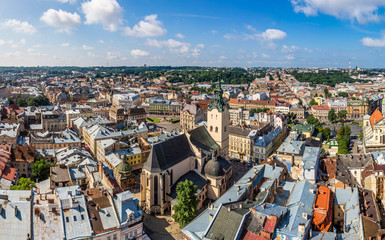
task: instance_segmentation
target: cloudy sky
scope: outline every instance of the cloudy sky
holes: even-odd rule
[[[65,65],[78,66],[155,65],[241,66],[348,67],[349,58],[354,66],[367,67],[385,67],[385,0],[255,0],[251,1],[211,0],[135,0],[2,0],[0,4],[0,66],[42,66]]]

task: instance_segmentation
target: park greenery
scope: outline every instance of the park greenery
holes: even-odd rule
[[[337,134],[338,150],[337,154],[349,154],[349,148],[351,131],[350,127],[347,125],[342,125],[340,129],[338,130]]]
[[[252,112],[255,113],[267,112],[267,111],[271,109],[268,108],[258,108],[256,109],[252,109]]]
[[[310,100],[309,105],[309,106],[318,105],[318,104],[314,98]]]
[[[29,97],[26,99],[19,96],[16,99],[15,101],[13,98],[8,98],[9,105],[10,104],[14,104],[16,103],[19,107],[36,106],[45,106],[50,105],[50,102],[48,98],[44,95],[39,95],[35,97]]]
[[[184,182],[179,182],[176,189],[177,193],[177,198],[176,196],[177,204],[172,208],[175,210],[175,214],[172,216],[180,225],[182,227],[186,226],[196,215],[196,209],[199,203],[199,201],[196,195],[197,190],[197,186],[191,181],[186,179]]]
[[[17,183],[18,184],[13,186],[9,189],[14,190],[30,190],[31,186],[36,186],[34,180],[33,182],[30,178],[26,178],[22,177],[18,179]]]
[[[54,166],[55,164],[46,160],[42,159],[35,161],[32,165],[32,178],[33,180],[42,181],[48,179],[50,175],[50,168]]]
[[[352,83],[357,82],[363,80],[358,80],[354,79],[349,76],[349,73],[338,71],[330,71],[326,73],[322,73],[304,72],[293,71],[292,74],[298,81],[303,82],[309,82],[313,85],[322,84],[322,85],[326,85],[334,87],[336,84],[343,83]]]
[[[147,121],[149,121],[153,123],[157,123],[160,122],[160,119],[156,118],[147,118]]]

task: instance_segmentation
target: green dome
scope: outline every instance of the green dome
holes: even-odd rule
[[[122,174],[130,173],[132,169],[132,168],[129,163],[125,162],[127,161],[123,161],[116,167],[116,171],[117,171]]]

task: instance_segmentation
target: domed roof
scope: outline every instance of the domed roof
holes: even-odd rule
[[[216,158],[209,160],[206,164],[204,168],[204,170],[205,174],[214,177],[219,177],[224,175],[224,172],[222,167],[219,161],[218,162]]]
[[[132,168],[129,163],[125,162],[127,161],[123,161],[116,167],[116,171],[118,171],[118,172],[123,174],[131,172]]]

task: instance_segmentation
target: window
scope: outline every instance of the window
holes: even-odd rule
[[[113,236],[113,240],[117,240],[117,235],[115,233]]]
[[[210,130],[212,133],[213,129],[213,126],[210,126]]]
[[[195,169],[198,169],[198,161],[199,160],[195,159]]]
[[[340,218],[340,213],[337,214],[338,218]]]
[[[84,215],[82,213],[81,218],[81,220],[84,220]]]
[[[76,220],[77,222],[77,220],[76,216],[73,216],[75,222]]]
[[[67,215],[66,220],[66,222],[69,222],[69,217]]]
[[[126,233],[124,239],[126,240],[130,239],[128,237],[128,233],[127,235]]]
[[[215,132],[218,133],[218,127],[215,127]]]

